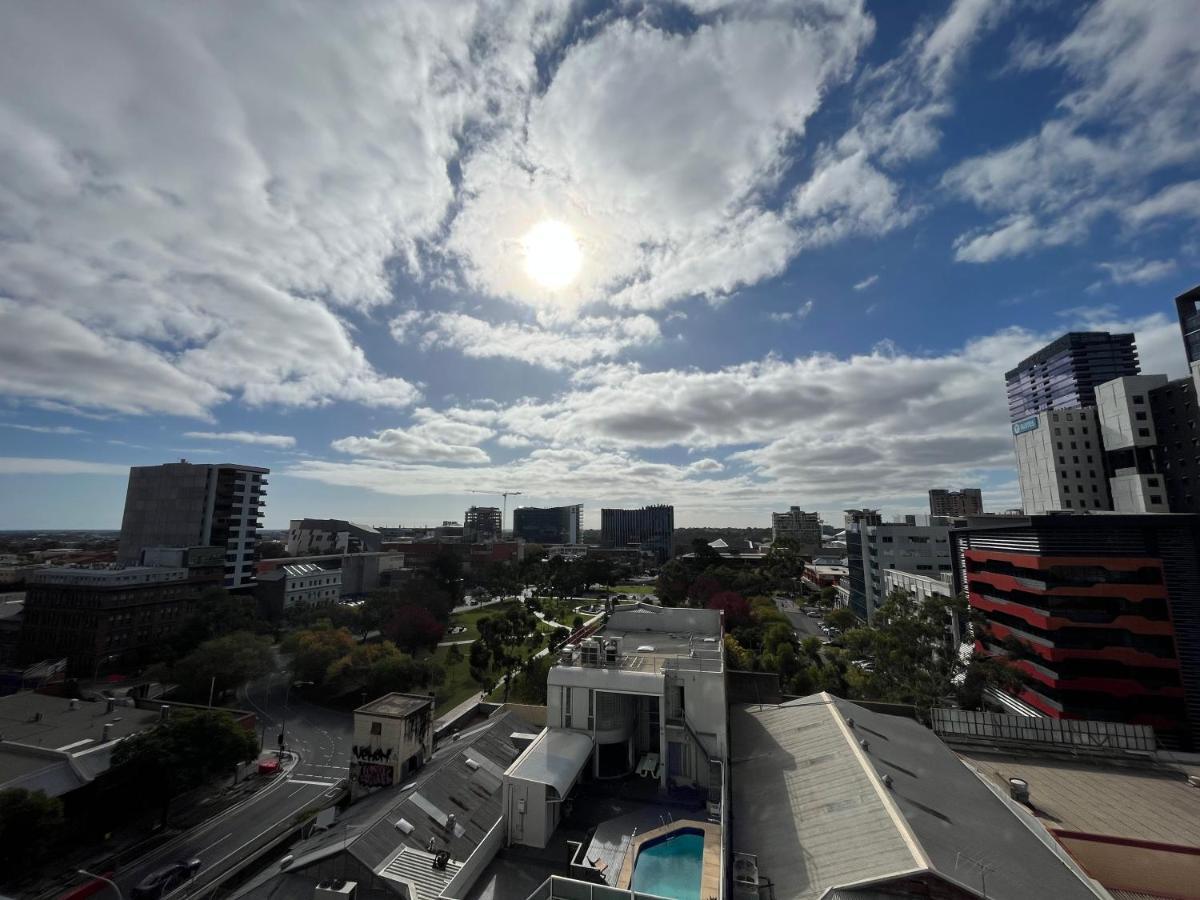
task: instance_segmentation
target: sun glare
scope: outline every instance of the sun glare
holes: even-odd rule
[[[560,221],[546,220],[537,224],[526,233],[521,242],[525,258],[525,268],[528,275],[541,286],[553,290],[565,287],[576,279],[582,264],[582,253],[576,237],[570,227]]]

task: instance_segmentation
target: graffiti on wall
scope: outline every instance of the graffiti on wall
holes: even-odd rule
[[[370,763],[355,763],[351,767],[358,769],[352,773],[352,779],[359,787],[370,789],[389,787],[394,783],[394,769],[390,764]]]
[[[390,762],[391,756],[393,751],[390,747],[386,751],[382,748],[372,748],[368,745],[353,745],[352,752],[354,758],[361,761],[366,760],[374,762],[385,761]]]

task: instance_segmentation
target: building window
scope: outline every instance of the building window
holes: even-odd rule
[[[1070,493],[1070,485],[1063,485],[1062,489],[1064,494],[1065,493]]]
[[[1153,487],[1159,487],[1159,479],[1155,478],[1148,478],[1147,481],[1148,486]]]
[[[1075,464],[1079,464],[1080,458],[1079,460],[1079,456],[1075,455],[1077,456],[1073,456],[1073,463]]]
[[[1073,436],[1074,434],[1075,436],[1075,429],[1072,427],[1068,427],[1068,434]]]
[[[1063,442],[1059,441],[1061,442],[1057,442],[1057,447],[1058,451],[1063,449]]]
[[[1064,500],[1064,502],[1065,508],[1072,508],[1072,501],[1068,499]]]
[[[372,722],[370,732],[374,736],[378,736],[382,734],[382,722]]]
[[[1132,398],[1134,404],[1144,404],[1145,400],[1144,395],[1133,395]]]
[[[1092,493],[1098,493],[1098,485],[1094,484],[1092,484],[1091,489]]]
[[[1135,421],[1147,421],[1147,416],[1146,412],[1142,411],[1136,411],[1135,414]]]
[[[1157,494],[1153,495],[1150,495],[1150,502],[1153,504],[1162,504],[1162,496]]]
[[[1055,436],[1061,436],[1062,432],[1060,427],[1055,427],[1054,432],[1055,432]]]
[[[1095,470],[1089,470],[1089,477],[1093,479],[1097,478],[1096,477],[1096,473]]]
[[[1150,435],[1149,428],[1138,428],[1138,436],[1143,437],[1149,437]]]
[[[1065,456],[1059,456],[1058,459],[1060,465],[1066,464],[1065,463]]]

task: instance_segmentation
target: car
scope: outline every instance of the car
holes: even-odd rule
[[[130,892],[131,900],[157,900],[165,896],[196,876],[203,862],[197,857],[177,860],[151,873],[141,880]]]

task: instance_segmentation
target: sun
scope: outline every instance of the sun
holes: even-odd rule
[[[581,249],[573,231],[568,225],[556,220],[544,220],[530,229],[521,240],[527,274],[542,287],[553,290],[564,288],[576,279],[582,266],[583,257]]]

